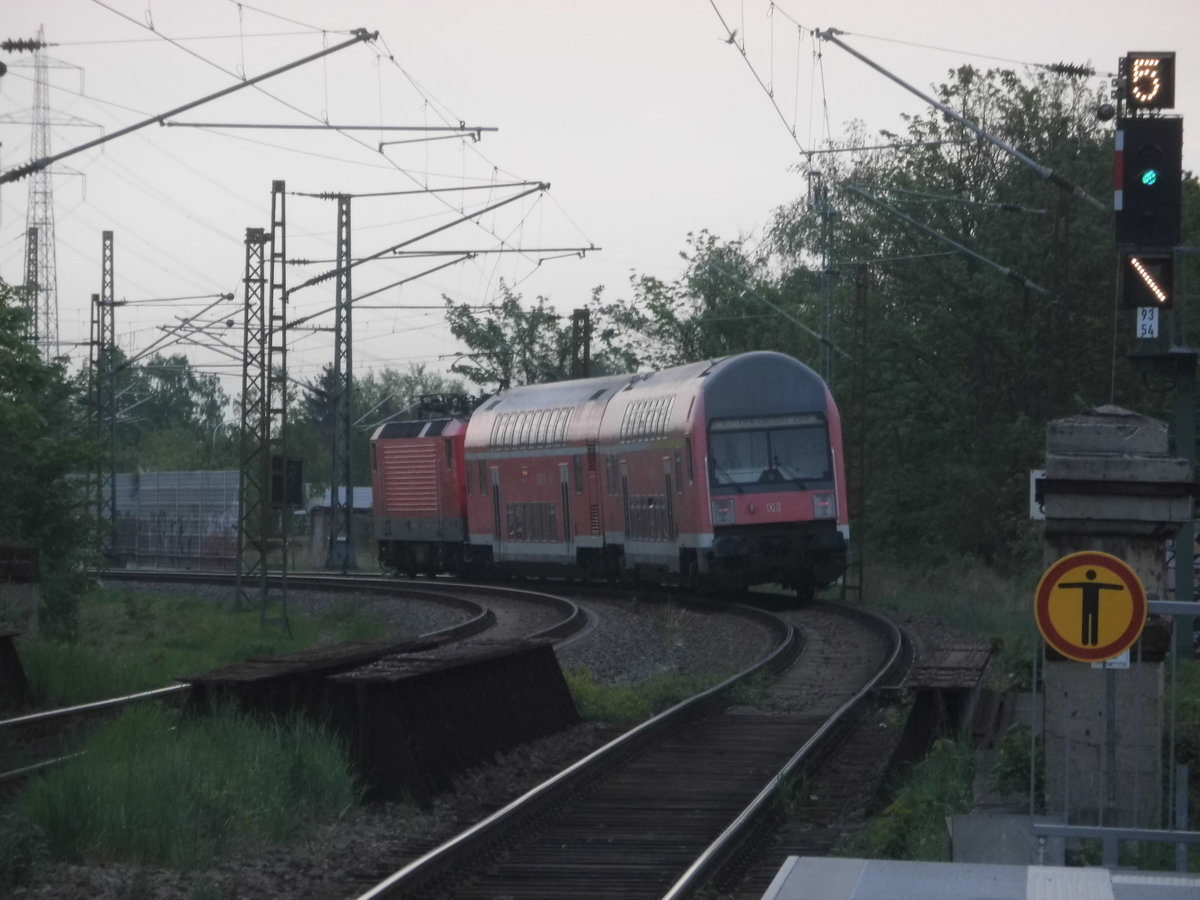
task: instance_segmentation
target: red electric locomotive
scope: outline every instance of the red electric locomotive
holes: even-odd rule
[[[466,538],[464,464],[463,446],[467,422],[455,416],[424,420],[385,423],[376,430],[371,443],[372,492],[374,529],[381,565],[413,576],[422,571],[431,575],[444,571],[457,571],[462,565]]]
[[[462,466],[448,449],[446,473],[458,479],[465,496],[465,546],[453,552],[389,518],[379,486],[408,476],[388,473],[389,466],[406,466],[401,452],[380,453],[389,426],[415,429],[424,423],[391,423],[376,434],[376,531],[383,563],[412,571],[396,560],[446,560],[448,570],[487,569],[544,574],[562,573],[737,585],[778,581],[804,598],[839,578],[845,568],[848,531],[840,419],[826,385],[810,368],[780,353],[755,352],[633,376],[613,376],[515,388],[499,393],[477,409],[466,424]],[[413,540],[425,544],[419,551],[395,546]]]

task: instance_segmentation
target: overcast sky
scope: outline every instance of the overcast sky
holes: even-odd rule
[[[626,296],[630,271],[674,278],[689,230],[757,240],[774,207],[805,192],[800,153],[859,118],[871,129],[900,129],[900,114],[923,112],[921,101],[831,44],[814,42],[810,29],[839,28],[849,43],[907,81],[927,90],[959,64],[1092,63],[1103,85],[1126,50],[1178,51],[1178,112],[1193,121],[1200,110],[1200,4],[1187,0],[1133,21],[1137,6],[1113,0],[1013,0],[1000,4],[842,0],[836,4],[669,0],[427,0],[347,0],[343,2],[194,0],[5,0],[0,39],[33,38],[41,25],[51,48],[52,152],[59,152],[344,41],[355,27],[380,32],[378,41],[349,49],[176,117],[178,123],[372,126],[347,132],[153,126],[68,158],[54,167],[60,338],[74,357],[86,356],[90,295],[100,291],[102,230],[114,230],[115,294],[118,341],[135,355],[189,316],[239,350],[245,229],[270,226],[270,182],[283,179],[289,193],[385,193],[352,201],[352,253],[374,255],[523,191],[518,182],[547,182],[551,187],[409,245],[408,249],[478,251],[476,257],[415,278],[456,256],[378,260],[354,269],[353,293],[362,299],[355,313],[355,370],[422,363],[444,370],[461,346],[447,333],[440,308],[442,295],[477,305],[492,300],[502,279],[528,299],[545,294],[566,314],[602,283],[610,296]],[[335,202],[288,194],[288,257],[314,261],[288,270],[292,287],[329,269],[335,253]],[[23,164],[31,155],[32,55],[0,52],[10,71],[0,81],[0,170]],[[0,185],[0,278],[22,282],[28,181]],[[332,358],[328,330],[293,332],[292,374],[309,378]],[[311,315],[306,327],[332,326],[333,282],[294,293],[291,318]],[[377,127],[459,125],[484,128],[477,140],[457,138],[380,147],[382,141],[414,140],[417,132],[381,131]],[[239,364],[209,349],[177,344],[204,368],[233,375]],[[1200,170],[1200,139],[1185,148],[1185,167]],[[199,314],[222,292],[236,297]],[[393,192],[464,188],[432,195]]]

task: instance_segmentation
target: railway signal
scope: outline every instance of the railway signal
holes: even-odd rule
[[[1175,52],[1130,52],[1120,60],[1119,73],[1125,88],[1124,97],[1127,107],[1133,109],[1169,109],[1174,107],[1175,81]]]
[[[1115,222],[1117,243],[1143,248],[1173,247],[1179,243],[1181,235],[1182,159],[1182,118],[1120,118],[1117,132]]]
[[[1174,302],[1173,254],[1169,251],[1154,253],[1131,251],[1121,254],[1121,270],[1123,306],[1127,308],[1152,307],[1158,309],[1170,309]]]

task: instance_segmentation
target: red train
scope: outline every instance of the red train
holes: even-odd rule
[[[825,383],[807,366],[779,352],[754,352],[644,374],[611,376],[512,388],[487,400],[469,416],[386,423],[372,437],[374,525],[382,565],[403,572],[557,574],[597,578],[630,578],[730,586],[778,581],[804,599],[838,579],[846,568],[848,532],[840,416]]]

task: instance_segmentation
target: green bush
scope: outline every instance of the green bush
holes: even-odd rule
[[[946,841],[946,816],[969,812],[973,799],[974,753],[969,741],[944,739],[936,742],[929,755],[914,767],[890,804],[851,844],[850,853],[866,857],[906,860],[937,861],[942,860]]]
[[[1030,771],[1030,726],[1018,723],[1011,726],[997,743],[995,763],[989,779],[989,790],[999,795],[1016,794],[1028,795]],[[1034,795],[1040,804],[1045,795],[1045,763],[1042,739],[1039,735],[1035,742],[1034,755],[1035,762],[1034,771]]]
[[[149,704],[133,708],[97,732],[87,744],[86,752],[31,783],[16,805],[24,827],[35,829],[45,853],[59,860],[96,860],[189,867],[207,864],[229,848],[273,844],[303,834],[312,824],[338,817],[356,804],[359,795],[343,747],[332,735],[299,717],[263,723],[227,709],[202,717],[190,717]]]

